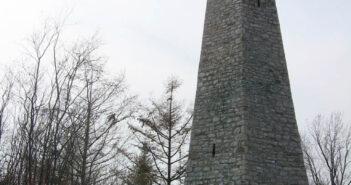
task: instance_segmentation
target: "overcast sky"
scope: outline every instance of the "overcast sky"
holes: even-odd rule
[[[181,93],[183,99],[194,102],[198,63],[200,52],[206,1],[202,0],[29,0],[2,0],[0,4],[0,63],[1,69],[14,64],[21,56],[24,40],[48,18],[59,18],[71,11],[67,24],[68,38],[91,35],[97,32],[104,44],[101,50],[102,54],[108,57],[107,67],[111,73],[125,72],[131,90],[144,98],[151,95],[156,96],[162,92],[162,86],[167,78],[172,74],[180,77],[184,83]],[[339,111],[344,112],[345,121],[351,122],[351,0],[276,0],[279,14],[296,112],[300,129],[304,129],[310,120],[318,114],[327,114],[333,111]]]

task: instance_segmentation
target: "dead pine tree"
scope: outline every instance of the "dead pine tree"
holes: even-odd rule
[[[147,149],[150,154],[157,173],[157,180],[155,180],[155,184],[165,184],[169,185],[173,182],[182,179],[185,174],[185,168],[187,163],[188,155],[185,151],[188,145],[190,130],[191,130],[192,114],[190,111],[185,111],[184,105],[176,101],[176,92],[179,88],[181,84],[179,80],[173,78],[168,81],[166,88],[165,95],[161,101],[151,101],[151,105],[145,108],[143,113],[139,119],[139,124],[135,125],[130,125],[131,130],[134,132],[138,141],[148,141]]]

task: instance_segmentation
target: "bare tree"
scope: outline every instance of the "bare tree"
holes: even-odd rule
[[[101,184],[111,176],[110,166],[111,162],[116,160],[120,143],[117,125],[131,117],[135,111],[133,107],[134,96],[128,95],[123,75],[113,78],[108,75],[104,69],[104,59],[97,54],[99,46],[96,37],[78,42],[71,48],[65,47],[62,38],[62,25],[46,25],[42,32],[34,34],[31,38],[25,68],[19,74],[15,81],[16,93],[13,107],[17,110],[12,120],[14,126],[10,149],[6,151],[5,164],[5,177],[0,179],[1,183],[32,185],[54,184],[75,185]]]
[[[8,77],[5,77],[4,80],[1,80],[0,85],[0,152],[3,152],[2,137],[4,132],[6,128],[6,120],[8,116],[6,116],[6,113],[10,111],[6,111],[7,106],[8,107],[10,99],[11,99],[13,85],[13,81]],[[2,179],[3,171],[3,167],[2,163],[3,159],[1,157],[0,159],[0,179]],[[0,154],[1,156],[2,154],[2,153]]]
[[[308,135],[303,138],[303,149],[305,160],[305,165],[310,176],[310,183],[317,185],[351,185],[351,158],[350,154],[351,150],[351,131],[350,125],[347,125],[343,122],[341,113],[332,113],[329,119],[328,119],[320,115],[315,118],[312,125],[313,125]]]
[[[6,79],[1,80],[0,85],[0,124],[0,148],[1,146],[1,140],[3,132],[5,128],[5,124],[6,118],[5,112],[10,100],[12,92],[13,85],[13,81],[7,77],[4,78]]]
[[[146,108],[144,114],[139,119],[140,125],[130,125],[131,130],[135,133],[139,141],[148,141],[147,149],[150,153],[154,163],[154,165],[158,173],[157,176],[160,182],[154,182],[158,184],[165,184],[169,185],[173,182],[180,179],[184,176],[187,162],[188,156],[184,149],[187,146],[188,142],[192,119],[192,113],[185,111],[183,105],[176,101],[175,95],[176,91],[180,86],[182,84],[176,79],[173,78],[167,83],[165,97],[160,102],[152,101],[150,106]]]
[[[72,161],[73,166],[80,175],[80,182],[85,185],[92,184],[97,184],[109,177],[109,173],[106,170],[112,161],[112,159],[116,157],[118,144],[119,140],[117,132],[117,125],[129,118],[133,115],[135,109],[131,109],[134,97],[126,95],[126,88],[123,76],[111,80],[104,78],[103,68],[99,63],[100,58],[94,58],[92,53],[96,48],[93,46],[88,47],[89,52],[83,52],[88,55],[81,58],[86,61],[89,61],[84,64],[81,80],[85,87],[84,93],[80,97],[76,109],[80,118],[75,120],[82,128],[75,139],[76,144],[75,146],[77,153],[74,161]]]

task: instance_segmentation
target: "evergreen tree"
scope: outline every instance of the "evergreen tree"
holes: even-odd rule
[[[141,155],[138,156],[132,169],[129,175],[128,179],[126,183],[129,185],[152,185],[154,180],[155,180],[154,170],[152,164],[152,162],[149,156],[149,154],[147,150],[146,145],[143,145]]]

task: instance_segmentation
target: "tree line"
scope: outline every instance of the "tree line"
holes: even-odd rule
[[[176,100],[175,94],[181,83],[176,79],[170,79],[163,98],[151,101],[148,105],[140,105],[136,96],[130,94],[123,75],[108,75],[104,67],[105,59],[99,55],[99,41],[94,37],[79,40],[68,46],[62,37],[62,25],[53,25],[47,24],[42,31],[36,33],[31,36],[22,68],[14,72],[7,73],[1,82],[0,121],[0,184],[27,185],[54,185],[143,184],[170,184],[174,181],[181,181],[184,176],[184,172],[187,156],[185,149],[190,131],[192,113],[187,111],[182,104]],[[139,170],[143,171],[149,169],[149,173],[143,172],[146,177],[140,177]]]
[[[184,184],[188,154],[188,147],[192,121],[192,110],[187,109],[177,95],[182,82],[176,78],[169,78],[162,97],[141,103],[136,96],[130,93],[123,74],[108,75],[104,66],[106,59],[99,54],[99,41],[95,36],[68,44],[63,37],[63,25],[47,24],[43,30],[32,35],[29,40],[29,44],[22,68],[4,74],[0,83],[0,185],[120,185],[159,185]],[[310,184],[319,185],[351,185],[350,163],[351,135],[350,126],[343,122],[341,114],[335,113],[328,119],[319,116],[313,121],[311,129],[303,138],[303,148],[306,169],[310,178]]]

